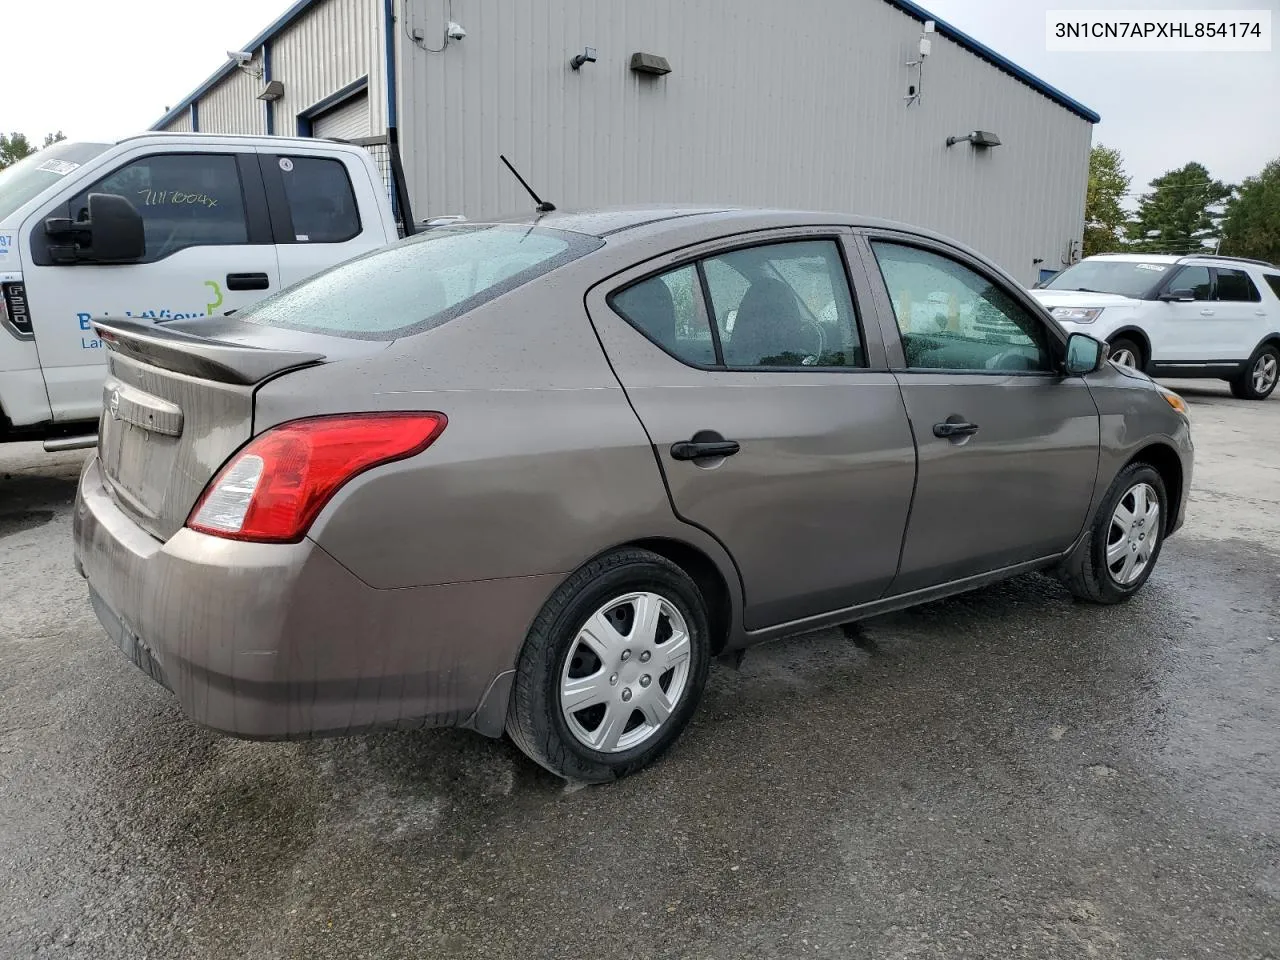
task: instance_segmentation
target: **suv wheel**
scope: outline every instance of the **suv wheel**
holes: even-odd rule
[[[609,781],[637,771],[656,759],[677,739],[696,708],[709,672],[710,640],[705,603],[695,583],[675,564],[647,550],[625,549],[602,557],[581,568],[556,590],[533,623],[520,656],[506,725],[513,742],[534,761],[565,779],[592,782]]]
[[[1143,352],[1140,346],[1134,341],[1125,337],[1121,337],[1111,341],[1109,358],[1120,366],[1141,370],[1145,365],[1143,361]]]
[[[1229,381],[1232,393],[1236,398],[1251,400],[1265,400],[1274,390],[1280,377],[1280,352],[1274,345],[1266,344],[1257,350],[1241,374]]]

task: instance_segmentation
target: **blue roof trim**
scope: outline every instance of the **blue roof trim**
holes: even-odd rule
[[[191,105],[236,69],[236,63],[228,61],[206,80],[193,92],[151,126],[150,130],[160,130],[180,115]],[[249,51],[256,51],[266,42],[290,25],[311,7],[323,0],[298,0],[289,9],[242,48]]]
[[[1099,114],[1029,72],[957,28],[933,15],[929,11],[910,0],[884,0],[889,4],[904,13],[920,21],[933,20],[939,33],[957,43],[1002,71],[1016,78],[1055,102],[1091,123],[1097,124],[1102,120]]]

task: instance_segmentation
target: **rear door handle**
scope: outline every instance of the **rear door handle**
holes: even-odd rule
[[[1207,309],[1202,309],[1199,314],[1204,317],[1210,317],[1215,315],[1215,311]]]
[[[962,422],[945,422],[934,424],[933,431],[936,438],[952,438],[971,435],[977,432],[980,427],[976,424],[960,421]]]
[[[230,273],[225,276],[227,290],[239,291],[250,290],[264,290],[269,288],[269,278],[267,273]]]
[[[673,459],[685,461],[716,457],[726,457],[734,455],[740,450],[739,442],[726,440],[706,441],[691,441],[675,442],[670,449],[670,453]]]

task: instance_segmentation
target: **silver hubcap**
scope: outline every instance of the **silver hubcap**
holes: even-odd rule
[[[1253,368],[1252,377],[1254,391],[1258,393],[1265,393],[1272,389],[1276,382],[1280,366],[1275,356],[1268,353],[1260,357]]]
[[[1136,368],[1137,364],[1137,360],[1135,354],[1128,348],[1121,347],[1110,354],[1110,358],[1119,365],[1131,368]]]
[[[1158,495],[1148,483],[1139,483],[1127,491],[1118,504],[1111,519],[1106,548],[1106,564],[1113,579],[1121,586],[1126,586],[1136,581],[1147,567],[1159,541],[1160,533],[1160,509]]]
[[[686,623],[674,605],[657,594],[639,591],[611,600],[592,615],[580,630],[565,661],[560,684],[560,708],[570,730],[583,745],[600,752],[613,753],[628,750],[650,739],[663,727],[683,695],[689,679],[691,643]]]

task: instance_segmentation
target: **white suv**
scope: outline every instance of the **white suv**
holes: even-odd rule
[[[1156,375],[1227,380],[1235,397],[1260,401],[1270,395],[1280,378],[1280,268],[1261,261],[1211,255],[1105,254],[1088,257],[1061,272],[1032,293],[1068,331],[1082,331],[1110,344],[1112,361]]]

